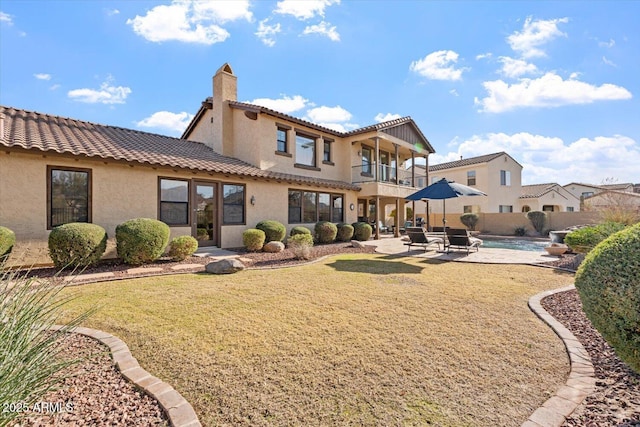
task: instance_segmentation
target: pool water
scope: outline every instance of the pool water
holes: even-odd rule
[[[533,251],[539,252],[544,250],[544,247],[548,246],[550,242],[544,241],[537,241],[518,239],[491,239],[483,238],[483,243],[482,247],[491,248],[510,249],[514,250]]]

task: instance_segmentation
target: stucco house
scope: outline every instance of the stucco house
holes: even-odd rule
[[[578,198],[584,198],[592,196],[601,192],[609,190],[634,193],[635,189],[634,184],[630,183],[612,184],[597,185],[573,182],[572,182],[563,186],[564,188]]]
[[[520,210],[523,212],[533,211],[558,212],[576,212],[580,211],[580,199],[568,191],[562,186],[556,183],[526,185],[522,186],[520,200]]]
[[[7,107],[0,107],[0,224],[14,230],[18,241],[16,250],[45,251],[49,230],[66,222],[85,221],[103,226],[111,237],[118,223],[137,217],[155,218],[170,224],[172,236],[193,234],[203,246],[242,247],[242,232],[264,218],[278,220],[290,228],[297,225],[311,226],[319,220],[350,223],[362,219],[378,221],[386,205],[404,206],[404,198],[416,190],[417,169],[406,170],[405,165],[419,157],[427,158],[435,150],[410,116],[346,132],[340,132],[266,108],[237,101],[237,79],[229,65],[225,63],[213,76],[213,96],[207,98],[181,139]],[[396,221],[404,221],[402,214]]]

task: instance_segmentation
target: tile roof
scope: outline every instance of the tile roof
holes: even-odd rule
[[[504,155],[510,156],[505,152],[499,152],[497,153],[488,154],[480,156],[466,158],[458,160],[429,166],[429,171],[437,171],[454,168],[468,166],[485,163],[491,161]],[[415,166],[424,169],[424,165],[417,165]]]
[[[209,147],[202,143],[113,126],[103,125],[8,107],[0,106],[0,114],[4,115],[4,134],[0,136],[0,146],[89,157],[124,161],[134,163],[174,167],[186,169],[288,181],[342,189],[360,190],[357,185],[345,182],[297,175],[265,171],[243,161],[216,153]]]
[[[542,196],[548,192],[556,187],[561,187],[556,183],[542,183],[544,184],[523,185],[521,188],[521,193],[520,198],[537,198]]]

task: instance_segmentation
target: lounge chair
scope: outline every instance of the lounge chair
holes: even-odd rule
[[[460,249],[466,249],[468,255],[471,248],[475,248],[477,252],[480,246],[484,243],[482,240],[471,236],[466,229],[449,228],[446,230],[448,243],[448,247],[454,246]]]
[[[444,243],[443,238],[428,236],[424,228],[420,227],[407,227],[406,230],[409,241],[403,244],[408,245],[408,252],[412,246],[422,246],[426,253],[427,247],[433,245],[437,245],[440,250],[440,245]]]

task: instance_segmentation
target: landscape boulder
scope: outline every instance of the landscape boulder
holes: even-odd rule
[[[213,274],[231,274],[245,269],[245,265],[237,259],[223,259],[221,260],[214,261],[206,265],[206,272]]]
[[[361,249],[365,247],[365,245],[359,241],[355,240],[351,240],[351,243],[354,248],[359,248]]]
[[[264,252],[273,253],[277,253],[282,252],[285,248],[285,244],[279,241],[272,241],[267,243],[263,246],[263,250]]]

